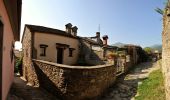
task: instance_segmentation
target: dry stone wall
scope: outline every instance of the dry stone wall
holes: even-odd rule
[[[32,59],[32,45],[33,41],[32,32],[30,32],[28,28],[25,28],[25,30],[27,34],[24,34],[23,40],[22,42],[23,46],[22,44],[23,50],[23,63],[22,65],[23,69],[22,67],[23,71],[23,76],[30,84],[35,86],[39,86],[36,74],[35,75],[35,70],[33,66]]]
[[[46,89],[55,95],[59,96],[61,99],[68,100],[89,100],[89,99],[93,100],[100,96],[105,90],[107,88],[112,85],[115,81],[116,77],[115,68],[113,65],[109,65],[91,66],[87,67],[81,66],[70,66],[53,63],[45,61],[35,60],[33,60],[34,68],[35,68],[35,72],[38,78],[39,85]]]

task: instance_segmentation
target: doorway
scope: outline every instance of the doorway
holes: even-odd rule
[[[62,64],[63,62],[63,48],[57,48],[57,63]]]
[[[3,24],[0,19],[0,97],[3,97],[2,96],[2,68],[3,54]],[[0,98],[0,99],[1,99],[2,98]]]

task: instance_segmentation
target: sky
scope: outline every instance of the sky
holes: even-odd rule
[[[139,45],[143,47],[150,46],[156,44],[161,44],[162,40],[161,41],[162,23],[162,16],[153,9],[157,8],[155,7],[164,8],[164,4],[165,0],[23,0],[22,5],[22,10],[21,29],[21,33],[20,37],[22,38],[23,31],[25,23],[26,24],[39,25],[58,29],[65,30],[65,24],[70,23],[73,25],[78,27],[78,35],[86,37],[91,36],[95,36],[96,32],[99,31],[99,25],[100,29],[101,36],[108,35],[109,38],[108,43],[111,44],[118,42],[130,44],[134,44]],[[21,48],[21,45],[18,41],[15,45],[17,49]]]

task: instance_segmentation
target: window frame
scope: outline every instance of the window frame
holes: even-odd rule
[[[40,56],[46,56],[46,49],[48,46],[49,45],[41,44],[40,45]]]
[[[69,57],[73,57],[73,51],[76,49],[72,48],[69,48]]]

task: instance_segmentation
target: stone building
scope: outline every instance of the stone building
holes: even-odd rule
[[[10,88],[13,81],[14,73],[14,55],[13,51],[14,47],[14,43],[15,41],[19,41],[20,37],[20,30],[21,12],[21,1],[23,0],[0,0],[0,100],[6,100],[6,98]]]
[[[42,26],[30,25],[25,25],[24,33],[22,38],[23,54],[23,76],[31,85],[44,87],[47,90],[65,100],[87,100],[95,98],[101,95],[105,90],[107,88],[115,82],[117,73],[121,74],[128,71],[128,70],[132,65],[137,63],[139,59],[138,50],[139,46],[125,46],[124,48],[120,48],[113,46],[108,45],[108,36],[106,35],[103,36],[103,41],[100,37],[100,32],[96,32],[96,35],[92,37],[82,37],[77,35],[77,27],[72,27],[71,23],[65,25],[66,27],[65,31],[60,30],[46,27]],[[114,58],[108,59],[108,55],[116,53],[119,52],[119,55],[113,59]]]
[[[79,47],[80,45],[79,55],[80,55],[79,57],[78,64],[84,65],[88,64],[86,65],[100,65],[104,64],[104,60],[105,54],[104,52],[107,50],[104,49],[104,45],[106,44],[103,43],[105,40],[102,41],[100,37],[100,32],[96,32],[96,36],[92,37],[79,37],[80,44]],[[84,63],[84,64],[82,63],[83,61]]]
[[[80,62],[80,64],[82,59],[85,63],[89,64],[88,63],[90,64],[90,61],[94,62],[96,59],[96,63],[103,59],[103,42],[100,38],[100,32],[97,32],[95,37],[83,37],[77,36],[77,29],[79,29],[75,26],[74,28],[70,23],[64,26],[66,26],[66,31],[64,31],[56,29],[49,28],[41,26],[31,25],[25,25],[24,33],[23,35],[22,42],[23,46],[24,58],[35,59],[43,60],[56,63],[70,65],[74,65]],[[78,59],[78,55],[79,57],[81,59]]]
[[[85,37],[77,36],[77,27],[73,27],[70,23],[66,25],[66,30],[64,31],[41,26],[31,25],[25,25],[24,33],[22,38],[23,54],[23,76],[31,85],[44,87],[47,90],[65,100],[81,100],[91,98],[95,98],[101,95],[102,92],[112,84],[113,84],[116,78],[115,72],[115,67],[113,67],[113,64],[106,64],[104,60],[106,56],[107,50],[112,51],[113,47],[108,46],[107,42],[108,36],[104,36],[103,42],[100,37],[100,32],[96,32],[96,36],[90,37]]]
[[[130,59],[131,63],[132,61],[132,65],[133,65],[137,64],[139,57],[139,55],[137,53],[137,47],[139,46],[131,45],[126,45],[123,47],[127,48],[127,51],[130,56],[131,61]]]
[[[43,60],[51,62],[55,62],[55,63],[71,65],[75,64],[77,60],[79,49],[79,45],[78,38],[76,35],[76,29],[73,33],[73,28],[70,28],[73,26],[68,26],[72,24],[67,24],[66,27],[66,31],[44,27],[43,26],[27,25],[25,27],[23,36],[22,41],[23,46],[24,58],[29,58]],[[74,27],[75,29],[77,28],[75,27]]]
[[[57,29],[50,28],[42,26],[30,25],[25,25],[24,32],[22,39],[23,53],[23,74],[26,79],[31,81],[33,79],[30,77],[37,77],[35,76],[31,76],[34,75],[31,70],[32,70],[30,66],[32,66],[32,59],[42,60],[55,63],[67,65],[101,65],[105,63],[103,60],[104,60],[105,53],[104,55],[105,49],[102,48],[107,45],[107,39],[104,40],[104,43],[100,38],[100,32],[96,32],[96,36],[90,37],[83,37],[77,36],[77,31],[78,29],[75,25],[73,28],[71,23],[69,23],[64,26],[66,27],[65,31]]]

